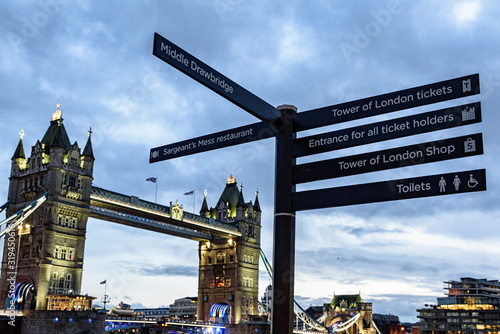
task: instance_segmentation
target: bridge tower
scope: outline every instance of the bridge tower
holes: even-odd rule
[[[8,244],[7,239],[4,246],[0,283],[0,308],[9,308],[13,295],[16,309],[32,309],[41,310],[66,308],[80,310],[90,307],[88,303],[89,299],[79,295],[82,282],[83,262],[86,228],[89,210],[94,158],[91,141],[91,130],[82,154],[77,143],[71,144],[63,122],[62,113],[58,104],[49,126],[42,140],[38,140],[31,150],[31,157],[25,157],[23,142],[23,131],[12,159],[8,198],[10,202],[7,212],[7,217],[18,211],[48,191],[48,200],[23,223],[23,228],[16,231],[15,244],[16,270],[12,270]],[[13,271],[17,271],[15,290],[13,294],[8,279]]]
[[[209,241],[200,241],[199,246],[199,278],[197,312],[197,319],[205,321],[213,320],[221,322],[238,324],[247,321],[250,315],[258,314],[258,270],[260,251],[261,211],[257,191],[254,203],[244,201],[242,185],[238,190],[235,177],[231,173],[223,192],[214,208],[208,208],[206,193],[199,215],[222,221],[237,227],[241,233],[241,237],[229,239],[223,238],[215,238]]]

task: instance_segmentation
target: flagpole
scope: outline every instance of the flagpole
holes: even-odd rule
[[[156,179],[155,186],[155,204],[157,204],[157,191],[158,179]]]
[[[195,189],[193,192],[193,210],[192,212],[194,215],[195,211]]]

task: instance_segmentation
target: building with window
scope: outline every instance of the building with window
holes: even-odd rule
[[[167,307],[159,307],[161,308],[156,308],[138,309],[134,309],[134,316],[142,316],[146,318],[169,318],[170,316],[170,309]]]
[[[185,320],[196,320],[197,308],[197,297],[183,297],[185,298],[175,299],[174,304],[170,304],[169,313],[170,317],[173,317]]]
[[[13,303],[18,310],[34,309],[39,310],[80,310],[91,309],[92,297],[82,296],[81,290],[85,239],[87,221],[89,214],[90,192],[92,187],[94,158],[90,134],[82,151],[77,142],[71,143],[63,122],[62,113],[58,106],[42,139],[37,141],[31,148],[31,157],[25,154],[23,139],[25,131],[21,131],[19,141],[11,161],[11,172],[8,196],[9,206],[6,212],[7,216],[14,214],[47,192],[49,197],[40,208],[26,219],[16,236],[11,236],[12,244],[19,245],[16,271],[17,275],[14,293],[11,293],[10,283],[7,279],[13,270],[9,264],[9,242],[4,244],[3,258],[1,266],[0,289],[0,308],[5,308]]]
[[[236,179],[232,174],[227,180],[226,185],[215,207],[209,208],[206,193],[199,215],[209,218],[214,224],[221,223],[227,227],[231,226],[241,234],[241,236],[230,238],[215,238],[209,241],[201,241],[199,245],[199,274],[197,319],[203,321],[211,321],[223,323],[240,323],[250,321],[252,315],[258,315],[258,285],[260,244],[261,212],[257,191],[254,201],[245,201],[243,195],[243,186],[238,187]]]
[[[450,333],[455,334],[480,333],[500,333],[500,284],[498,280],[477,279],[467,277],[459,279],[461,281],[448,281],[445,288],[448,292],[446,297],[437,298],[437,305],[425,305],[425,308],[418,309],[419,327],[421,334],[433,334]]]

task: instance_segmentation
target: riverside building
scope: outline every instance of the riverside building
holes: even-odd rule
[[[500,284],[498,280],[468,278],[461,278],[460,281],[453,281],[443,282],[447,285],[444,290],[448,290],[447,297],[437,298],[437,305],[428,305],[424,308],[418,309],[419,327],[421,334],[442,334],[446,333],[459,334],[475,334],[500,333]]]

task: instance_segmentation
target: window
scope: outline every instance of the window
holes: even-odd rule
[[[223,277],[217,277],[216,280],[217,287],[224,287],[225,285],[225,278]]]
[[[234,262],[234,255],[230,255],[229,258],[229,262]]]
[[[63,277],[59,278],[59,279],[57,287],[59,289],[63,289],[64,287],[64,277]]]
[[[253,278],[245,277],[243,277],[243,287],[253,287]]]
[[[217,255],[217,264],[224,264],[225,262],[225,253],[223,252],[218,252]]]
[[[68,185],[71,187],[76,187],[76,176],[72,175],[69,176],[69,181]]]
[[[68,290],[71,289],[71,280],[72,276],[71,274],[67,274],[65,288],[66,289]]]
[[[207,257],[207,262],[208,264],[212,264],[212,257],[210,256]]]
[[[72,261],[74,260],[75,252],[75,248],[58,246],[55,246],[54,251],[54,258],[57,259]]]

